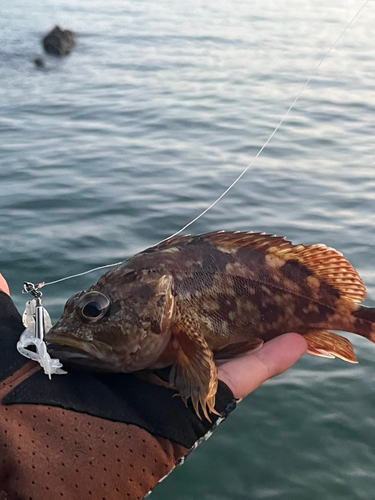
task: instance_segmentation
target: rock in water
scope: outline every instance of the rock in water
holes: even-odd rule
[[[64,56],[69,54],[73,48],[75,44],[75,37],[73,32],[69,30],[62,30],[59,26],[55,26],[51,32],[46,35],[43,39],[43,45],[46,52],[53,55],[58,56]]]
[[[38,58],[34,58],[33,61],[36,67],[41,68],[45,68],[45,64],[42,58],[36,57]]]

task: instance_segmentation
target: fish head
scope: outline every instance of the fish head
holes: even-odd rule
[[[172,292],[173,277],[166,275],[161,275],[152,271],[133,272],[131,269],[111,271],[100,278],[97,284],[71,297],[66,303],[62,316],[46,335],[46,340],[51,354],[57,356],[61,361],[83,365],[100,371],[131,372],[144,369],[153,364],[160,356],[166,347],[170,339],[175,307],[174,296]]]

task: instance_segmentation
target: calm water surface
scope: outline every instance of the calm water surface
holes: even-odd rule
[[[20,292],[23,281],[48,281],[122,259],[172,234],[210,204],[251,160],[293,100],[301,86],[360,5],[356,0],[303,0],[201,1],[53,0],[0,0],[0,221],[1,233],[0,265],[20,309],[25,299]],[[375,305],[375,185],[374,146],[375,124],[374,5],[370,3],[320,69],[280,131],[247,174],[223,201],[190,229],[195,233],[222,229],[263,231],[278,234],[306,244],[323,242],[342,251],[361,274],[368,290],[367,305]],[[248,398],[199,450],[153,492],[154,500],[191,499],[344,500],[375,499],[375,347],[360,338],[352,338],[360,364],[353,365],[305,356],[291,371],[265,385]],[[31,59],[41,55],[40,38],[57,23],[77,32],[77,47],[68,59],[60,60],[46,57],[46,70],[35,69]],[[98,273],[45,288],[44,303],[56,321],[67,297],[97,280]]]

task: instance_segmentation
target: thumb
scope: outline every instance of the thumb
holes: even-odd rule
[[[226,383],[232,391],[235,398],[243,398],[258,387],[267,380],[282,373],[292,366],[306,351],[307,347],[306,341],[301,334],[293,333],[287,333],[276,338],[264,344],[262,348],[254,352],[229,361],[219,366],[218,371],[219,379]]]
[[[0,274],[0,290],[8,295],[10,295],[10,293],[8,285],[4,277]]]

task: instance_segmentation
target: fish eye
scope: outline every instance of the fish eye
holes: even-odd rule
[[[76,312],[79,320],[85,323],[91,323],[100,321],[108,313],[110,306],[110,301],[107,296],[99,292],[93,291],[84,295],[80,300],[77,307]]]

